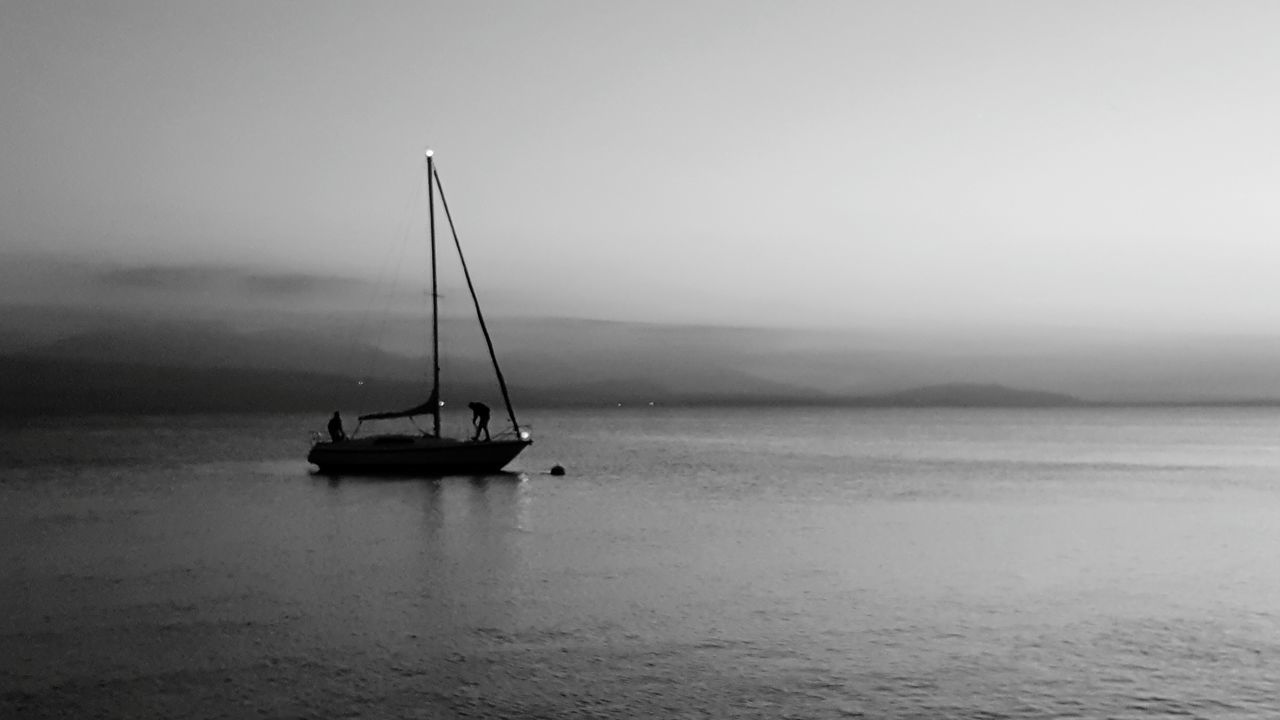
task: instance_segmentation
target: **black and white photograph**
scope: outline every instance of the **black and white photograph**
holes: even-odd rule
[[[1280,717],[1280,1],[1228,0],[0,0],[0,717],[7,719],[469,719],[1270,720]]]

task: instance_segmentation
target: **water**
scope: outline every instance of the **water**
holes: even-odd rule
[[[575,717],[944,718],[1147,717],[1270,718],[1280,715],[1280,412],[1268,410],[786,411],[624,409],[530,414],[538,440],[504,477],[387,481],[313,477],[302,460],[306,432],[326,418],[109,418],[10,426],[0,455],[0,717]],[[565,478],[544,474],[557,461],[569,468]]]

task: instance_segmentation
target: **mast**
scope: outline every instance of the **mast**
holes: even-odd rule
[[[487,328],[469,272],[447,202],[444,191],[433,165],[429,165],[429,187],[433,182],[440,190],[442,206],[445,212],[446,216],[473,303],[479,324],[482,331],[501,391],[508,415],[514,430],[519,438],[520,430],[509,395],[508,389],[503,375],[500,369],[490,334]],[[433,235],[433,254],[434,252],[434,233]]]
[[[432,322],[433,388],[428,401],[432,403],[433,433],[438,439],[441,433],[440,394],[440,370],[438,324],[437,264],[434,213],[434,195],[432,178],[435,177],[433,157],[433,150],[427,149],[426,154],[428,170],[428,184],[431,274]]]

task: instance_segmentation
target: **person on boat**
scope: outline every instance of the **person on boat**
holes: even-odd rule
[[[328,423],[327,428],[332,441],[336,443],[347,439],[339,412],[335,411]]]
[[[475,429],[475,434],[472,440],[477,442],[483,430],[486,442],[491,440],[488,424],[490,419],[490,408],[482,402],[472,402],[467,405],[473,412],[472,422]]]

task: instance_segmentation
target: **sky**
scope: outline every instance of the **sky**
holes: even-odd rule
[[[426,262],[422,233],[423,150],[431,146],[480,292],[496,299],[498,312],[658,322],[804,327],[1054,326],[1266,333],[1280,329],[1280,44],[1273,42],[1280,6],[1269,2],[602,2],[0,2],[0,250],[7,303],[21,296],[113,301],[91,277],[136,278],[152,271],[332,279],[335,286],[417,281]]]

